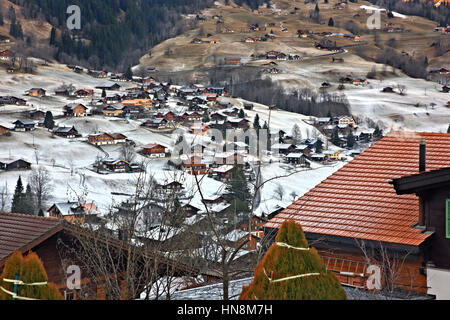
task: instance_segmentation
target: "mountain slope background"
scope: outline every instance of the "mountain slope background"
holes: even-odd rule
[[[54,58],[63,63],[76,63],[87,67],[100,68],[118,71],[124,71],[136,62],[155,45],[166,39],[176,36],[196,26],[199,20],[196,14],[202,10],[213,5],[214,0],[56,0],[0,0],[1,10],[5,23],[0,28],[0,32],[12,35],[18,43],[23,42],[20,49],[29,51],[33,48],[40,47],[32,53],[39,53],[43,58],[50,59]],[[70,5],[78,5],[81,10],[81,30],[68,30],[66,23],[69,16],[66,11]],[[257,7],[266,0],[240,0],[239,4]],[[11,31],[11,25],[18,23],[23,31],[23,36]]]

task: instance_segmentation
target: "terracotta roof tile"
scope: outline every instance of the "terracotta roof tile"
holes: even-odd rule
[[[392,132],[300,198],[268,222],[264,227],[279,228],[285,220],[293,219],[302,224],[305,232],[371,240],[410,245],[420,245],[429,235],[411,227],[418,221],[418,198],[414,195],[397,195],[393,187],[389,182],[393,179],[418,173],[419,165],[419,142],[423,137],[426,141],[426,159],[427,171],[450,167],[450,134],[434,133],[416,133]]]

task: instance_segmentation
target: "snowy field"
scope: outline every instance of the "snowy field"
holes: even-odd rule
[[[102,150],[86,143],[86,138],[70,140],[53,136],[45,129],[39,128],[32,132],[13,132],[10,137],[0,137],[0,159],[7,160],[22,158],[31,163],[34,170],[40,166],[46,167],[50,173],[53,188],[48,206],[56,202],[73,201],[85,193],[85,201],[94,201],[104,213],[114,204],[126,199],[114,193],[134,194],[133,183],[136,179],[136,174],[123,173],[101,174],[92,171],[92,165],[98,157],[119,157],[120,145],[106,146]],[[402,77],[380,83],[373,81],[366,87],[357,88],[350,85],[345,92],[351,103],[353,112],[383,122],[388,128],[444,132],[450,122],[450,109],[442,106],[447,99],[445,94],[437,92],[435,83]],[[24,97],[28,102],[28,106],[0,106],[0,124],[10,128],[15,120],[27,118],[20,112],[38,109],[45,111],[50,110],[55,115],[61,114],[63,105],[75,101],[88,105],[91,99],[71,99],[53,96],[54,90],[62,84],[72,84],[77,88],[93,88],[106,80],[93,78],[83,74],[77,74],[59,65],[40,68],[37,75],[25,75],[7,74],[0,70],[0,95],[11,95],[23,98],[24,92],[33,87],[41,87],[47,90],[48,97],[40,98]],[[265,184],[261,189],[259,207],[254,209],[256,214],[268,213],[279,205],[285,207],[343,166],[346,162],[339,162],[332,166],[324,166],[313,163],[310,170],[295,168],[290,165],[274,161],[262,164],[262,174],[263,180],[278,178]],[[152,132],[140,126],[140,121],[94,116],[84,118],[64,118],[56,120],[56,125],[65,126],[74,126],[84,136],[97,132],[122,133],[135,142],[137,148],[154,142],[172,149],[176,135]],[[282,130],[291,135],[294,124],[299,126],[303,138],[324,138],[314,127],[308,124],[310,117],[274,109],[271,113],[266,105],[254,104],[254,111],[245,111],[251,122],[258,113],[261,125],[270,118],[270,130]],[[15,172],[0,172],[0,188],[6,186],[11,197],[19,175],[26,183],[31,171],[19,171]],[[303,76],[314,86],[321,82],[321,76],[313,74],[314,66],[295,66],[290,72],[295,72],[294,77]],[[148,170],[149,174],[161,177],[173,174],[167,169],[166,160],[149,160]],[[206,176],[202,181],[202,188],[205,194],[209,196],[224,190],[224,185]],[[409,87],[405,95],[379,93],[383,86],[400,81]],[[193,204],[201,202],[193,178],[185,173],[183,181],[186,190],[194,195]],[[185,137],[188,142],[209,142],[210,138],[203,135],[188,134],[184,127]],[[240,108],[245,101],[241,99],[227,99]],[[413,106],[418,101],[429,106],[427,111],[424,107]],[[133,83],[120,83],[123,88],[134,86]],[[96,98],[101,94],[100,90],[95,90]],[[277,191],[281,190],[282,196],[277,195]],[[138,155],[136,161],[144,159]],[[171,100],[170,105],[175,106],[175,102]],[[424,100],[425,89],[428,90]],[[430,106],[433,101],[435,106]]]
[[[345,90],[338,91],[339,77],[348,76],[354,78],[366,78],[367,73],[375,67],[380,73],[383,69],[384,65],[365,61],[361,58],[350,54],[341,56],[345,59],[345,63],[330,63],[331,58],[318,59],[315,63],[305,62],[280,63],[280,68],[283,68],[283,73],[272,76],[273,79],[280,80],[288,88],[308,87],[316,91],[324,81],[328,81],[332,86],[326,92],[341,94],[345,94],[349,102],[352,115],[365,119],[370,119],[379,125],[386,132],[393,130],[426,131],[433,132],[446,132],[450,121],[450,108],[446,105],[450,98],[450,94],[442,92],[442,86],[435,82],[411,78],[396,69],[396,75],[391,74],[391,67],[386,68],[389,75],[380,80],[368,79],[368,84],[364,86],[356,86],[352,84],[345,84]],[[383,87],[393,86],[395,93],[382,93]],[[400,95],[397,88],[398,84],[406,87],[405,95]]]
[[[75,201],[83,194],[86,201],[94,201],[105,214],[112,205],[124,200],[126,197],[115,194],[133,194],[136,174],[123,173],[101,174],[92,171],[92,165],[98,157],[119,157],[120,145],[105,146],[100,149],[86,143],[86,138],[68,139],[53,136],[43,127],[31,132],[13,132],[10,137],[0,137],[0,160],[14,160],[20,158],[32,163],[33,170],[41,166],[50,171],[52,190],[48,205],[56,202]],[[0,106],[0,124],[11,128],[14,121],[18,119],[27,119],[21,112],[37,109],[44,111],[51,111],[55,115],[62,114],[62,107],[71,102],[78,102],[88,105],[91,99],[72,99],[54,96],[54,90],[62,84],[72,84],[77,88],[93,88],[106,80],[75,73],[62,66],[56,65],[39,69],[37,75],[21,75],[1,74],[0,95],[13,95],[27,100],[27,106]],[[150,143],[158,143],[172,148],[176,135],[155,133],[141,127],[139,121],[93,116],[82,118],[62,118],[55,121],[57,126],[74,126],[84,136],[97,132],[120,132],[135,142],[137,148]],[[288,195],[294,192],[300,196],[331,173],[329,167],[322,170],[314,170],[300,173],[276,180],[286,188],[286,195],[283,200],[288,205]],[[302,137],[319,136],[319,132],[305,121],[310,117],[277,110],[271,113],[271,130],[285,130],[289,135],[295,123],[301,128]],[[19,175],[26,184],[31,171],[15,171],[11,172],[0,172],[0,187],[6,186],[11,197]],[[170,179],[175,173],[166,170],[166,160],[149,160],[148,173],[159,179]],[[202,177],[202,190],[207,197],[224,190],[224,185],[214,179]],[[294,170],[291,166],[279,164],[264,164],[262,171],[263,177],[272,177],[273,171],[283,175]],[[193,177],[182,173],[184,187],[193,198],[192,203],[199,204],[200,200]],[[268,107],[256,104],[254,111],[246,111],[252,120],[257,112],[260,116],[261,125],[268,120],[269,112]],[[272,196],[272,191],[277,185],[269,182],[262,190],[261,194],[266,210]],[[35,98],[24,96],[25,91],[34,87],[41,87],[47,90],[47,97]],[[186,141],[209,142],[208,136],[185,133]],[[124,87],[132,87],[131,83],[119,83]],[[233,101],[238,107],[243,100]],[[96,89],[95,93],[98,97],[101,92]],[[136,161],[144,159],[138,155]],[[170,101],[171,107],[176,104]]]

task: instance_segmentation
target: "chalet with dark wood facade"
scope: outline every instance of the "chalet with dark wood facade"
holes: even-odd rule
[[[19,160],[0,160],[0,170],[10,171],[17,170],[27,170],[31,169],[31,163],[28,162],[22,159],[17,159]]]
[[[143,147],[141,153],[146,156],[148,156],[152,158],[164,158],[166,155],[166,150],[167,148],[159,144],[148,144]]]
[[[56,128],[53,132],[53,134],[60,137],[69,138],[75,138],[80,136],[80,135],[74,126],[70,127],[60,127]]]
[[[12,123],[15,125],[14,130],[15,131],[23,132],[27,131],[31,131],[35,130],[35,125],[37,124],[33,121],[25,120],[18,120]]]
[[[0,212],[0,262],[0,273],[2,272],[6,262],[11,255],[17,251],[25,255],[31,252],[35,252],[43,263],[49,282],[55,284],[60,293],[68,300],[105,300],[107,296],[103,277],[92,279],[92,272],[87,271],[93,266],[82,257],[86,254],[77,243],[80,235],[83,231],[86,241],[94,241],[98,245],[107,245],[116,268],[119,255],[126,255],[128,250],[121,241],[111,238],[106,239],[94,232],[85,230],[62,219],[50,217],[46,218],[29,215]],[[198,269],[189,267],[178,261],[171,260],[152,251],[142,251],[139,259],[149,261],[158,261],[155,269],[162,277],[166,268],[174,268],[174,276],[196,276],[200,273]],[[67,288],[67,268],[71,265],[81,266],[81,290]],[[75,253],[65,248],[76,247],[81,249]],[[117,270],[118,274],[110,277],[117,277],[121,281],[120,274],[124,270]],[[149,283],[141,283],[142,292]],[[126,290],[125,285],[122,290]]]

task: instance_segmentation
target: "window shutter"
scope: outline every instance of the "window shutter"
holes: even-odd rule
[[[446,202],[446,238],[450,239],[450,199],[447,199]]]

